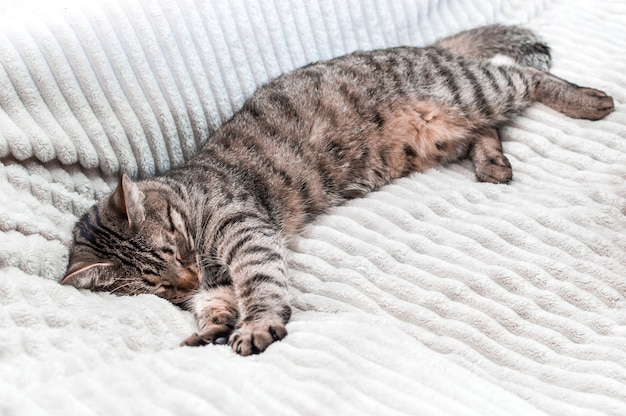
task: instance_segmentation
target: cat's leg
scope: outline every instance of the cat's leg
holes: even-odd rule
[[[503,183],[509,183],[512,179],[512,168],[507,158],[503,153],[498,130],[494,128],[482,132],[476,138],[469,152],[469,156],[474,165],[476,177],[480,182]]]
[[[287,269],[284,257],[281,239],[270,239],[266,237],[265,241],[251,244],[247,256],[244,252],[241,257],[232,259],[230,270],[240,304],[241,318],[229,339],[229,343],[234,351],[243,356],[262,352],[271,344],[284,338],[287,334],[286,324],[291,317],[291,308],[289,304],[287,291],[288,285]]]
[[[533,72],[533,77],[535,82],[533,94],[534,99],[553,109],[573,118],[593,120],[598,120],[603,118],[612,112],[614,108],[614,102],[612,98],[602,91],[592,88],[582,87],[564,80],[548,73],[528,68],[527,70]]]
[[[242,355],[248,355],[262,352],[271,344],[287,336],[286,324],[291,314],[288,296],[288,282],[284,238],[276,226],[264,219],[259,211],[249,210],[234,212],[229,208],[213,229],[213,234],[209,236],[206,245],[212,253],[211,257],[226,267],[232,283],[233,293],[237,303],[239,318],[228,341],[234,351]]]
[[[198,324],[199,331],[182,342],[181,345],[193,346],[197,346],[209,344],[226,344],[239,319],[239,312],[234,289],[231,285],[226,285],[200,291],[196,294],[187,302],[187,306],[192,310]]]

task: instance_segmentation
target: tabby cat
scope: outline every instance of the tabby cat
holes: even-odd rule
[[[68,271],[61,283],[123,295],[153,293],[194,312],[200,331],[182,342],[184,346],[228,342],[239,355],[259,353],[288,334],[285,326],[292,314],[288,300],[288,274],[285,259],[286,242],[313,218],[345,200],[361,196],[400,177],[470,156],[479,182],[508,183],[512,178],[511,166],[503,154],[497,129],[536,100],[570,117],[598,120],[612,112],[614,100],[599,90],[580,87],[547,73],[550,62],[549,48],[531,32],[521,27],[494,25],[459,33],[425,48],[405,47],[354,53],[335,59],[314,63],[280,77],[260,88],[207,142],[202,150],[183,166],[158,177],[135,182],[124,174],[115,192],[88,210],[74,228]]]

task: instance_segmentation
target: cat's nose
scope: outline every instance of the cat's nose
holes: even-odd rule
[[[185,290],[192,290],[197,288],[200,282],[200,274],[196,270],[192,270],[192,268],[187,268],[179,273],[176,286],[180,289]]]

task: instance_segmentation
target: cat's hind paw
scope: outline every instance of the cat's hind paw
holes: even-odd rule
[[[498,184],[508,184],[512,179],[513,175],[511,166],[507,158],[501,153],[490,155],[492,156],[480,161],[475,161],[475,174],[479,182],[488,182]]]
[[[596,89],[581,87],[579,90],[581,104],[577,109],[573,110],[575,113],[573,117],[591,120],[599,120],[605,117],[614,110],[614,100],[604,92]]]
[[[251,322],[241,323],[239,328],[232,333],[229,340],[229,343],[235,352],[243,356],[261,353],[270,345],[274,342],[283,339],[287,334],[287,330],[283,322],[279,318],[274,320],[264,320]]]

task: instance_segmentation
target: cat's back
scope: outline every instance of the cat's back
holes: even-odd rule
[[[503,121],[515,112],[514,94],[501,94],[512,87],[510,77],[482,60],[466,59],[443,48],[398,47],[387,49],[352,53],[338,58],[313,63],[278,78],[261,87],[225,125],[209,139],[206,146],[192,161],[195,165],[202,164],[215,171],[217,166],[231,175],[231,183],[251,190],[257,200],[262,200],[272,217],[283,218],[287,236],[297,231],[301,225],[343,200],[361,196],[397,178],[457,159],[467,152],[466,134],[472,129]],[[506,108],[499,101],[500,97],[505,97]]]
[[[382,128],[386,122],[384,113],[408,100],[427,99],[435,90],[428,85],[442,73],[443,62],[458,59],[447,51],[435,48],[399,47],[372,51],[359,51],[326,61],[318,61],[281,76],[262,86],[245,102],[240,111],[209,141],[218,147],[254,150],[267,146],[272,148],[270,152],[279,156],[289,152],[286,148],[276,149],[275,146],[287,146],[300,157],[307,148],[316,153],[337,150],[338,141],[344,141],[347,146],[356,138],[367,141],[368,135]]]
[[[286,219],[285,227],[288,235],[321,212],[345,199],[360,196],[415,168],[391,156],[399,151],[417,154],[417,150],[403,149],[402,139],[396,143],[384,139],[393,127],[394,109],[426,91],[417,68],[426,66],[429,52],[444,56],[446,52],[408,47],[354,53],[327,61],[316,62],[279,77],[258,89],[235,116],[211,137],[205,147],[191,162],[195,165],[203,163],[212,170],[219,168],[236,177],[231,181],[254,189],[257,196],[270,195],[266,200],[273,215]]]

